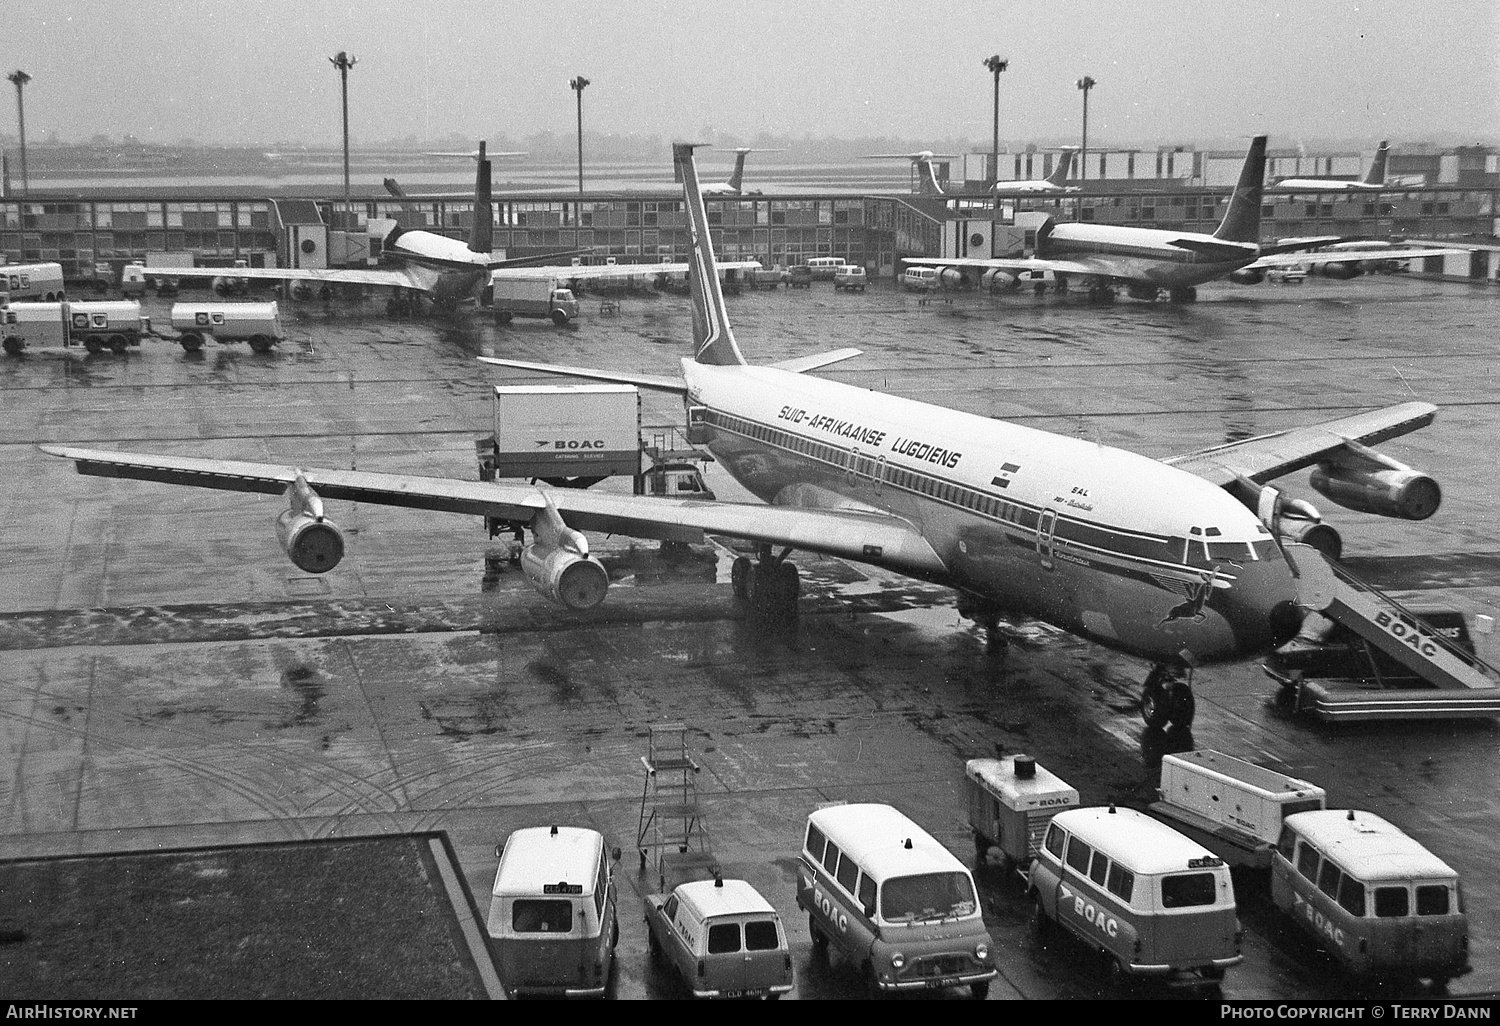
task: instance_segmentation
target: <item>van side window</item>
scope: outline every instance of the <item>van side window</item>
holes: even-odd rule
[[[859,880],[858,900],[863,909],[873,909],[876,904],[877,885],[871,877],[862,873]]]
[[[833,872],[840,854],[837,845],[829,841],[826,846],[822,861],[823,866],[831,872]]]
[[[1317,880],[1317,886],[1322,892],[1330,897],[1337,897],[1339,884],[1343,874],[1338,866],[1328,859],[1324,859]]]
[[[1056,824],[1050,824],[1046,835],[1045,846],[1048,852],[1060,860],[1062,855],[1066,835]]]
[[[1311,881],[1316,879],[1318,863],[1320,857],[1318,851],[1306,841],[1301,841],[1298,848],[1297,865],[1298,870],[1301,875]]]
[[[1132,899],[1134,876],[1132,872],[1123,868],[1120,864],[1116,863],[1110,866],[1110,870],[1106,886],[1109,891],[1128,903]]]
[[[807,831],[806,844],[806,849],[815,862],[822,859],[826,839],[821,830],[809,822]]]
[[[1087,844],[1081,841],[1076,837],[1072,837],[1068,846],[1067,855],[1067,864],[1081,874],[1086,874],[1093,849]]]
[[[1353,916],[1362,918],[1365,914],[1365,888],[1362,882],[1357,880],[1350,876],[1344,875],[1339,887],[1337,898],[1339,905]]]
[[[1418,885],[1416,889],[1416,907],[1417,915],[1445,915],[1449,913],[1449,891],[1447,885]]]
[[[1387,886],[1375,888],[1374,901],[1375,917],[1386,918],[1403,917],[1409,915],[1409,894],[1405,886]]]
[[[856,892],[856,885],[859,868],[849,856],[843,855],[840,860],[836,875],[838,882],[852,897]]]
[[[1090,879],[1095,883],[1101,885],[1105,884],[1109,866],[1109,860],[1102,852],[1095,850],[1089,872]]]

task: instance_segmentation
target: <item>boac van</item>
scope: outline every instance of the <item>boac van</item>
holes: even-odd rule
[[[1051,818],[1041,851],[1031,865],[1028,887],[1033,903],[1034,929],[1044,939],[1057,924],[1103,954],[1112,974],[1170,976],[1193,973],[1210,982],[1222,979],[1227,968],[1242,961],[1240,929],[1230,871],[1225,861],[1163,823],[1133,809],[1111,807],[1066,810]]]
[[[603,997],[608,987],[618,938],[617,905],[612,863],[620,858],[619,849],[607,853],[601,833],[585,828],[553,826],[519,829],[511,834],[499,851],[499,864],[493,886],[487,927],[497,958],[501,980],[509,996],[530,994],[575,997]]]
[[[984,998],[996,973],[993,942],[985,927],[977,892],[969,871],[955,856],[901,812],[884,804],[844,804],[821,808],[808,815],[798,867],[797,906],[807,911],[815,951],[834,947],[861,967],[871,997],[886,992],[967,986],[975,998]]]
[[[1286,816],[1272,864],[1272,900],[1355,975],[1413,979],[1428,978],[1437,986],[1470,971],[1467,920],[1457,873],[1416,841],[1380,817],[1364,811],[1324,809]]]

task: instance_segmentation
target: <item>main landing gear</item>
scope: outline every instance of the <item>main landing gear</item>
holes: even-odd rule
[[[1008,651],[1008,639],[999,629],[999,609],[986,601],[964,593],[960,593],[957,606],[958,615],[972,620],[984,627],[986,638],[986,651],[991,656],[1002,656]]]
[[[780,555],[774,555],[769,544],[764,544],[759,547],[758,558],[753,560],[747,556],[736,557],[731,568],[731,580],[734,597],[749,602],[752,619],[756,624],[768,626],[785,626],[795,622],[797,614],[797,602],[800,592],[800,580],[797,566],[787,561],[791,548],[784,549]]]
[[[1195,302],[1197,298],[1197,292],[1195,287],[1189,286],[1183,287],[1173,288],[1169,290],[1169,301],[1175,304],[1183,304]]]
[[[1186,730],[1191,728],[1195,712],[1195,700],[1191,686],[1191,669],[1185,672],[1180,667],[1160,663],[1155,665],[1147,677],[1142,691],[1141,712],[1144,721],[1149,728],[1165,729],[1169,723]]]

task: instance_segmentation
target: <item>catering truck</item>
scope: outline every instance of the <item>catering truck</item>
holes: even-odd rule
[[[577,318],[580,305],[571,290],[560,286],[556,278],[549,276],[527,277],[510,277],[509,275],[492,279],[490,304],[496,324],[507,324],[515,317],[525,317],[551,319],[555,325],[564,325]]]
[[[189,353],[202,349],[205,339],[211,338],[217,343],[246,340],[254,352],[261,353],[268,352],[284,337],[277,302],[180,302],[173,305],[171,311],[171,327],[179,333],[176,340]]]
[[[1234,866],[1269,870],[1285,818],[1296,813],[1324,809],[1327,795],[1321,786],[1211,750],[1206,749],[1163,756],[1158,801],[1150,805],[1148,811]]]
[[[0,265],[0,291],[8,294],[10,301],[32,301],[57,302],[65,299],[64,280],[60,263],[8,264]]]
[[[33,347],[85,348],[89,353],[100,353],[107,349],[124,354],[131,347],[139,347],[142,337],[151,334],[150,318],[142,315],[140,303],[133,301],[111,301],[79,302],[59,302],[13,303],[0,310],[0,335],[5,353],[15,356]]]

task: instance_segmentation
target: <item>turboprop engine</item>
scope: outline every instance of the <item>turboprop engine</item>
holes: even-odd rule
[[[1320,464],[1311,474],[1309,483],[1316,491],[1345,508],[1395,518],[1422,520],[1431,516],[1441,506],[1441,489],[1433,478],[1357,442],[1348,441],[1335,459]]]
[[[608,590],[608,574],[602,564],[588,553],[588,541],[582,533],[566,526],[550,497],[544,494],[546,504],[531,523],[534,541],[522,550],[521,567],[531,585],[549,599],[574,609],[586,609],[599,605]]]
[[[308,573],[321,574],[333,569],[344,556],[344,540],[341,530],[324,516],[322,501],[300,472],[286,491],[291,506],[278,517],[276,527],[278,541],[294,564]]]
[[[1244,268],[1231,272],[1227,277],[1232,281],[1241,284],[1259,284],[1265,279],[1264,271],[1257,269]]]

